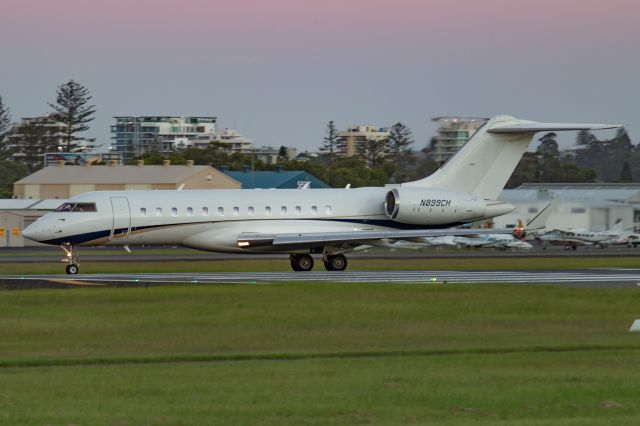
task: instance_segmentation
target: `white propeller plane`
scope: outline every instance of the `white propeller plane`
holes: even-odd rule
[[[547,131],[611,129],[620,126],[603,124],[540,123],[506,116],[497,116],[487,121],[462,148],[445,165],[428,177],[394,187],[323,189],[261,190],[103,191],[86,193],[70,199],[54,211],[37,220],[23,231],[24,237],[44,243],[61,246],[66,254],[66,273],[77,274],[79,262],[75,246],[117,245],[127,247],[135,245],[178,245],[208,251],[234,253],[289,253],[292,268],[297,271],[310,271],[314,264],[312,254],[321,254],[326,270],[344,270],[347,265],[346,253],[377,245],[385,246],[400,240],[422,242],[428,237],[510,233],[514,230],[451,229],[462,224],[484,220],[510,212],[514,206],[496,200],[536,132]]]

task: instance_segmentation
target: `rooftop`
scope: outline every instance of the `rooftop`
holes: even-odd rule
[[[329,188],[327,184],[316,177],[304,171],[249,171],[224,171],[224,173],[236,180],[241,182],[243,189],[260,188],[268,189],[269,188],[298,188],[298,182],[311,181],[310,188]]]
[[[206,169],[210,169],[213,173],[217,170],[210,166],[168,165],[147,165],[141,166],[135,165],[113,166],[56,166],[46,167],[14,183],[17,184],[67,184],[71,183],[84,184],[128,184],[132,183],[157,184],[181,182]]]

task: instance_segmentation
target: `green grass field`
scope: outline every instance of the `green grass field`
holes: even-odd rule
[[[97,424],[101,425],[190,424],[496,424],[636,424],[640,414],[640,334],[627,332],[632,320],[640,316],[640,289],[599,289],[498,285],[279,284],[275,285],[196,285],[131,288],[15,291],[0,291],[0,424]]]
[[[349,260],[349,270],[481,270],[520,269],[525,270],[587,268],[635,268],[640,267],[640,257],[555,257],[533,258],[527,257],[507,258],[430,258],[426,257],[405,259],[400,258],[372,259],[361,258]],[[290,271],[291,269],[287,258],[277,259],[262,259],[249,256],[244,259],[201,261],[171,261],[171,256],[167,254],[167,262],[108,262],[87,260],[81,263],[81,273],[139,273],[162,272],[218,272],[247,271]],[[31,263],[0,263],[0,274],[64,274],[64,263],[53,260],[51,262]],[[320,260],[316,259],[315,269],[324,270]]]

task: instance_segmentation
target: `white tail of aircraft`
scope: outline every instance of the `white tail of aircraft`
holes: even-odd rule
[[[492,118],[476,132],[460,150],[452,158],[433,174],[421,180],[402,184],[403,187],[432,187],[464,193],[471,194],[482,199],[496,199],[516,167],[522,156],[527,149],[536,132],[551,131],[599,130],[621,127],[616,125],[560,123],[542,123],[518,119],[510,116],[502,115]]]

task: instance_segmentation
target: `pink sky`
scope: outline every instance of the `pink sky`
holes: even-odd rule
[[[640,15],[640,2],[633,0],[595,1],[539,0],[526,2],[509,0],[461,1],[427,0],[289,0],[253,1],[231,0],[216,1],[197,0],[4,0],[3,12],[0,16],[0,33],[18,43],[50,42],[74,40],[80,34],[99,45],[122,42],[132,38],[156,45],[188,41],[198,46],[228,44],[231,37],[233,44],[270,47],[276,42],[282,47],[306,45],[311,48],[326,46],[339,47],[344,44],[352,47],[375,48],[375,41],[385,46],[392,42],[445,43],[464,41],[468,43],[495,43],[499,45],[526,44],[532,40],[590,43],[625,43],[635,36],[636,17]]]
[[[388,125],[391,120],[404,120],[413,128],[421,144],[433,134],[429,116],[452,114],[487,116],[496,113],[510,113],[536,119],[623,121],[640,128],[640,117],[635,117],[635,105],[640,95],[637,72],[640,67],[639,30],[640,1],[636,0],[460,0],[281,0],[261,1],[221,0],[2,0],[0,19],[0,92],[16,117],[41,114],[60,83],[72,77],[88,85],[99,107],[92,135],[107,141],[113,114],[194,114],[219,116],[223,126],[236,126],[262,144],[281,144],[279,132],[284,119],[291,128],[291,145],[316,143],[309,132],[322,133],[324,124],[331,118],[344,127],[361,122]]]

